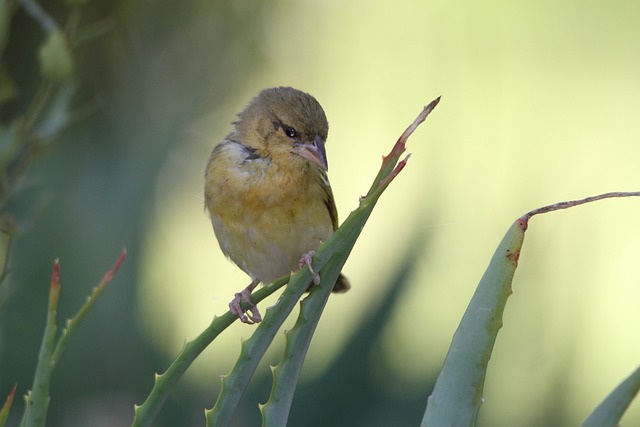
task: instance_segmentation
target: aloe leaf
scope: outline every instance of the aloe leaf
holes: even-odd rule
[[[13,389],[12,390],[7,397],[7,398],[4,404],[0,410],[0,427],[4,427],[8,418],[8,417],[16,391],[17,385],[14,385]]]
[[[261,406],[264,427],[286,426],[287,421],[297,382],[313,335],[330,294],[332,288],[319,286],[314,288],[311,294],[301,305],[301,312],[293,329],[288,333],[284,353],[280,362],[273,370],[274,381],[270,397],[266,404]],[[359,207],[353,211],[336,232],[333,238],[318,248],[318,257],[322,275],[328,283],[335,283],[341,270],[372,211],[385,189],[406,165],[408,157],[400,162],[400,158],[406,149],[406,141],[416,129],[427,117],[439,102],[439,97],[425,107],[399,138],[389,154],[384,157],[380,170],[374,180],[370,189],[365,197],[361,199]],[[325,266],[324,262],[325,255],[330,257]]]
[[[80,323],[111,281],[125,258],[127,253],[125,248],[121,253],[113,267],[106,273],[101,281],[93,290],[91,294],[87,299],[85,303],[73,318],[67,320],[65,328],[63,330],[61,335],[56,344],[55,349],[52,355],[52,361],[53,367],[55,367],[67,345],[70,338],[73,334]]]
[[[624,413],[632,401],[640,390],[640,366],[626,379],[613,390],[605,399],[589,416],[582,425],[582,427],[613,427],[617,426]]]
[[[60,266],[58,260],[55,261],[51,280],[47,320],[41,346],[32,389],[26,396],[26,404],[21,426],[30,427],[45,427],[46,417],[50,400],[49,392],[52,373],[67,344],[69,339],[81,321],[112,279],[126,255],[126,251],[123,251],[113,267],[105,275],[99,285],[95,288],[90,296],[74,318],[68,321],[65,329],[56,344],[57,320],[57,308],[61,287],[59,279]]]
[[[279,364],[273,368],[273,384],[271,394],[266,404],[261,406],[264,426],[285,426],[287,421],[297,382],[312,338],[331,292],[331,286],[322,286],[322,281],[319,286],[315,286],[309,296],[301,302],[300,314],[292,330],[286,334],[286,343],[283,355]],[[356,210],[347,221],[354,226],[344,228],[349,231],[343,240],[341,251],[331,258],[320,272],[322,279],[325,283],[335,283],[353,246],[363,228],[357,224],[366,222],[373,206],[368,209]]]
[[[560,202],[535,209],[525,214],[512,225],[497,248],[489,265],[479,284],[455,333],[441,372],[431,395],[429,396],[421,427],[457,426],[474,426],[483,399],[482,394],[487,367],[498,332],[502,325],[502,315],[508,298],[511,293],[511,285],[528,223],[533,216],[570,208],[584,204],[611,198],[634,197],[640,196],[640,192],[611,192],[580,199]]]
[[[213,340],[238,318],[228,310],[224,315],[215,317],[209,326],[197,337],[186,344],[180,353],[164,373],[156,376],[154,387],[143,404],[135,406],[135,413],[132,427],[142,427],[151,425],[169,394],[177,382],[192,363]],[[257,304],[287,283],[289,277],[283,277],[260,289],[252,294],[252,301]],[[243,302],[242,309],[248,309],[249,305]]]
[[[471,300],[455,333],[443,366],[431,395],[428,399],[427,406],[421,426],[426,427],[453,426],[473,426],[483,399],[482,392],[488,363],[498,332],[502,325],[502,316],[508,298],[511,293],[511,284],[515,272],[527,225],[526,220],[518,219],[510,228],[498,246]]]
[[[242,343],[241,352],[231,372],[222,378],[222,388],[213,409],[205,411],[207,426],[223,426],[228,425],[249,381],[271,342],[290,313],[311,282],[312,277],[308,269],[303,269],[299,273],[292,275],[289,283],[276,305],[266,311],[264,318],[250,338]]]
[[[23,423],[26,427],[45,427],[46,416],[50,400],[49,393],[51,376],[53,371],[54,365],[52,357],[54,350],[57,327],[56,322],[56,314],[60,291],[59,272],[59,262],[57,259],[54,264],[50,288],[49,300],[46,323],[38,359],[32,390],[27,397],[27,403],[24,414]]]

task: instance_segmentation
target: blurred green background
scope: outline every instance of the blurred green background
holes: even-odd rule
[[[54,100],[73,92],[69,108],[53,102],[37,128],[44,135],[60,121],[69,124],[46,142],[11,196],[7,209],[22,225],[10,259],[12,272],[3,286],[0,310],[0,400],[17,381],[21,395],[30,387],[43,329],[52,261],[60,258],[62,291],[58,318],[71,317],[125,246],[129,254],[121,270],[73,338],[53,376],[48,426],[125,426],[131,423],[134,402],[140,404],[152,387],[154,372],[163,372],[186,340],[194,338],[250,279],[222,256],[203,208],[203,171],[211,148],[226,135],[235,113],[261,88],[286,84],[312,93],[324,107],[329,119],[329,173],[341,218],[358,205],[392,143],[427,102],[442,94],[442,103],[408,143],[412,156],[406,169],[383,196],[344,270],[354,286],[350,293],[332,297],[311,348],[290,417],[290,426],[418,425],[455,328],[499,240],[515,218],[537,206],[609,191],[640,189],[640,3],[616,1],[488,1],[482,2],[414,1],[193,1],[183,2],[89,1],[82,7],[78,35],[97,34],[76,46],[73,80],[59,87]],[[511,297],[488,372],[480,426],[576,426],[640,361],[640,236],[638,200],[609,201],[535,218],[530,225]],[[180,382],[157,421],[156,426],[203,426],[203,408],[213,406],[222,374],[228,372],[252,326],[234,325],[205,352]],[[0,105],[4,129],[29,107],[41,79],[36,52],[46,36],[40,25],[19,7],[11,20],[1,65],[14,82],[15,95]],[[259,425],[257,402],[266,402],[271,381],[267,363],[277,362],[283,339],[279,337],[236,416],[236,426]],[[72,13],[64,2],[42,4],[56,21],[63,24]],[[623,419],[624,425],[640,425],[640,406],[636,403]],[[23,404],[18,398],[12,414],[20,415]]]

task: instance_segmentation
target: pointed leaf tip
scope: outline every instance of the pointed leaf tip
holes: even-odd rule
[[[57,257],[54,262],[53,270],[52,274],[51,285],[53,287],[59,287],[59,279],[60,265],[59,260]]]
[[[127,254],[127,252],[126,248],[124,249],[123,249],[121,253],[113,267],[106,273],[103,279],[103,282],[108,282],[112,280],[114,276],[117,272],[120,266],[124,260]]]
[[[60,260],[61,259],[57,258],[53,262],[53,273],[51,276],[51,281],[54,282],[59,282],[60,280]]]
[[[16,383],[7,397],[5,402],[1,409],[0,410],[0,424],[3,425],[7,418],[17,389],[17,383]]]

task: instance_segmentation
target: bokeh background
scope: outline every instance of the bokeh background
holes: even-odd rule
[[[223,313],[232,294],[248,284],[248,278],[221,255],[203,207],[203,170],[212,147],[224,137],[235,114],[261,88],[286,84],[313,93],[329,115],[329,173],[341,218],[345,218],[371,184],[384,153],[425,104],[440,94],[443,101],[409,142],[410,163],[380,201],[344,269],[354,286],[350,293],[332,297],[313,342],[292,411],[289,426],[417,425],[457,324],[499,240],[515,218],[537,206],[609,191],[640,189],[640,3],[619,1],[365,1],[93,1],[83,5],[79,28],[96,35],[74,48],[74,78],[60,90],[74,89],[66,125],[36,158],[10,203],[10,213],[24,225],[14,247],[0,309],[0,396],[6,396],[15,382],[23,395],[31,384],[43,327],[52,262],[60,258],[62,290],[59,318],[71,317],[125,246],[129,254],[119,273],[74,337],[52,379],[49,426],[125,426],[131,423],[134,402],[140,404],[152,387],[154,373],[164,371],[183,344],[204,329],[215,314]],[[638,200],[611,200],[534,218],[528,231],[510,299],[489,368],[479,425],[504,426],[576,425],[640,363],[640,233]],[[230,369],[251,326],[235,325],[211,345],[181,381],[156,422],[157,426],[203,426],[203,408],[213,406],[222,375]],[[19,91],[1,109],[4,122],[25,112],[40,80],[36,53],[45,36],[39,25],[19,7],[12,19],[2,62]],[[280,336],[258,372],[235,420],[237,426],[259,425],[257,402],[266,402],[270,385],[269,363],[277,362],[283,341]],[[64,2],[46,2],[46,11],[63,24],[71,12]],[[636,401],[623,420],[623,425],[640,425],[640,408]],[[55,104],[43,117],[58,116]],[[18,398],[13,413],[19,415],[23,404]]]

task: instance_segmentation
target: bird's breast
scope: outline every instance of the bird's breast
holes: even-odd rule
[[[206,204],[210,214],[213,227],[222,251],[249,275],[267,283],[296,269],[302,254],[314,249],[333,234],[332,221],[323,198],[323,191],[318,182],[309,175],[309,171],[297,170],[279,166],[265,159],[234,163],[228,159],[212,159],[207,172],[206,183]]]

